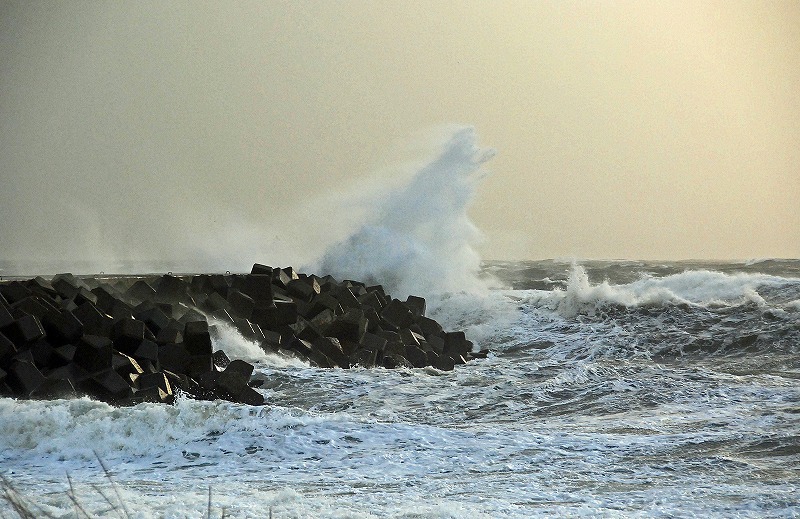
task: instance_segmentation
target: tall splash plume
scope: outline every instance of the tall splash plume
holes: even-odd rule
[[[482,235],[467,215],[467,210],[474,196],[478,181],[482,178],[481,166],[494,155],[494,150],[481,150],[475,145],[476,135],[472,128],[459,127],[451,132],[435,158],[419,169],[407,183],[378,198],[362,226],[347,238],[329,247],[319,262],[317,270],[340,278],[361,280],[382,284],[393,296],[402,297],[411,294],[427,295],[463,291],[475,291],[485,288],[484,282],[479,279],[480,257],[473,247]]]

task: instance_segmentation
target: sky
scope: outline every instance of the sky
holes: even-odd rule
[[[742,259],[800,256],[800,3],[791,1],[601,2],[534,1],[142,2],[0,2],[0,260],[68,266],[77,261],[165,261],[177,270],[254,263],[292,264],[310,261],[348,234],[364,215],[360,197],[408,176],[407,170],[436,154],[431,136],[454,124],[473,127],[479,147],[495,150],[466,211],[483,237],[473,245],[484,259],[602,258],[655,259]]]

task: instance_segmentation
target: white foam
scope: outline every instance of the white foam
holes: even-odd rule
[[[340,277],[382,284],[393,296],[402,297],[412,294],[425,296],[438,293],[467,290],[480,291],[486,286],[478,277],[481,259],[473,247],[482,235],[467,216],[467,210],[474,196],[477,183],[481,177],[481,166],[494,155],[492,150],[481,150],[475,145],[476,137],[473,128],[458,128],[452,131],[436,156],[407,181],[376,198],[361,227],[344,240],[330,247],[314,267],[315,271]]]
[[[788,279],[762,274],[739,273],[731,274],[705,270],[692,270],[663,277],[647,275],[632,283],[615,285],[606,281],[596,284],[590,283],[586,270],[581,265],[573,265],[568,281],[566,289],[557,289],[551,292],[538,292],[534,298],[538,303],[569,317],[582,313],[589,313],[606,304],[622,305],[629,307],[651,306],[669,303],[697,305],[701,306],[735,304],[751,302],[763,307],[769,306],[758,290],[763,287],[785,285]]]
[[[230,359],[240,359],[265,366],[277,368],[294,367],[309,367],[307,363],[298,358],[281,355],[277,353],[269,353],[264,351],[257,342],[246,338],[234,327],[223,321],[212,319],[211,323],[215,326],[215,332],[212,336],[214,350],[221,349]]]

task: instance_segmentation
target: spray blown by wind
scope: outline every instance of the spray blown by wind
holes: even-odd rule
[[[473,247],[482,235],[467,215],[467,210],[474,196],[478,181],[483,177],[481,166],[494,155],[493,149],[483,150],[476,146],[476,135],[472,128],[459,127],[451,132],[436,156],[417,171],[408,182],[379,197],[363,225],[346,239],[329,247],[320,260],[317,271],[341,278],[362,280],[382,284],[391,294],[401,297],[411,294],[427,295],[461,291],[476,291],[486,287],[479,278],[480,258]]]

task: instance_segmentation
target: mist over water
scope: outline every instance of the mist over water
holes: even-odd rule
[[[435,157],[421,168],[404,184],[376,197],[358,230],[329,248],[318,262],[316,271],[342,278],[383,284],[389,293],[401,297],[411,294],[431,294],[456,291],[478,291],[486,288],[486,284],[478,276],[480,269],[480,257],[474,248],[481,238],[481,233],[469,218],[467,212],[482,174],[481,166],[494,155],[494,150],[483,150],[477,147],[475,131],[470,127],[453,129]]]

